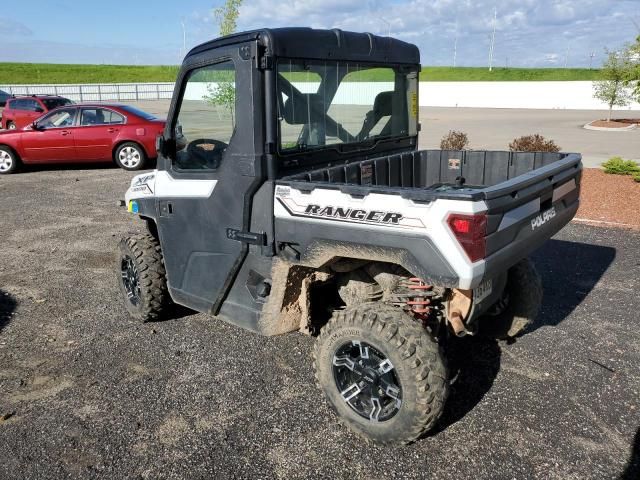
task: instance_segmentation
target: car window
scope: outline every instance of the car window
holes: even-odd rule
[[[43,112],[44,110],[40,103],[36,100],[28,99],[30,100],[25,100],[25,107],[24,109],[29,111],[36,112],[41,111]]]
[[[42,101],[48,110],[51,110],[55,108],[71,104],[72,103],[69,99],[63,98],[43,98]]]
[[[236,98],[234,65],[231,60],[196,69],[189,74],[181,101],[175,130],[176,151],[175,166],[179,169],[217,169],[223,157],[224,152],[231,141],[235,126],[235,112]]]
[[[80,125],[82,126],[103,125],[120,124],[124,124],[124,117],[116,112],[106,109],[97,108],[95,109],[83,109],[82,111]]]
[[[57,110],[47,115],[38,121],[38,127],[43,129],[58,128],[68,127],[73,126],[76,110],[74,109],[64,109],[62,110]]]
[[[12,110],[24,110],[26,109],[26,105],[25,101],[20,99],[16,99],[11,101],[10,105]]]

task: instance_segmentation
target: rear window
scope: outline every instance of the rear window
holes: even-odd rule
[[[42,98],[41,100],[44,104],[46,106],[47,110],[51,110],[55,108],[71,104],[71,100],[64,98]]]
[[[158,119],[153,115],[149,113],[148,113],[129,105],[126,105],[119,107],[123,110],[127,112],[132,114],[149,121]]]

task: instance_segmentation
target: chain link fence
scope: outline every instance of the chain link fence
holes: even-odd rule
[[[120,102],[146,100],[152,100],[171,99],[175,83],[129,83],[127,84],[90,84],[68,85],[0,85],[0,92],[5,92],[10,95],[57,95],[65,97],[77,102],[91,102],[114,101]]]

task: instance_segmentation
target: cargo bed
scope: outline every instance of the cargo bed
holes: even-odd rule
[[[563,171],[568,173],[579,169],[581,158],[580,154],[570,153],[489,151],[475,151],[423,150],[331,166],[286,177],[278,183],[295,184],[296,188],[307,190],[314,185],[338,188],[346,192],[371,192],[390,193],[389,189],[395,190],[406,198],[427,200],[434,197],[441,198],[489,199],[525,186]],[[556,180],[562,181],[563,175]]]

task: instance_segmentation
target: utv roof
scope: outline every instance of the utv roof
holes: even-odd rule
[[[420,63],[420,56],[418,48],[412,44],[389,37],[383,37],[367,33],[348,32],[337,29],[328,30],[314,29],[303,27],[291,27],[290,28],[262,29],[238,33],[215,39],[197,46],[190,51],[187,57],[215,48],[253,40],[257,40],[267,48],[267,54],[279,57],[310,59],[326,59],[405,64],[415,65]]]

